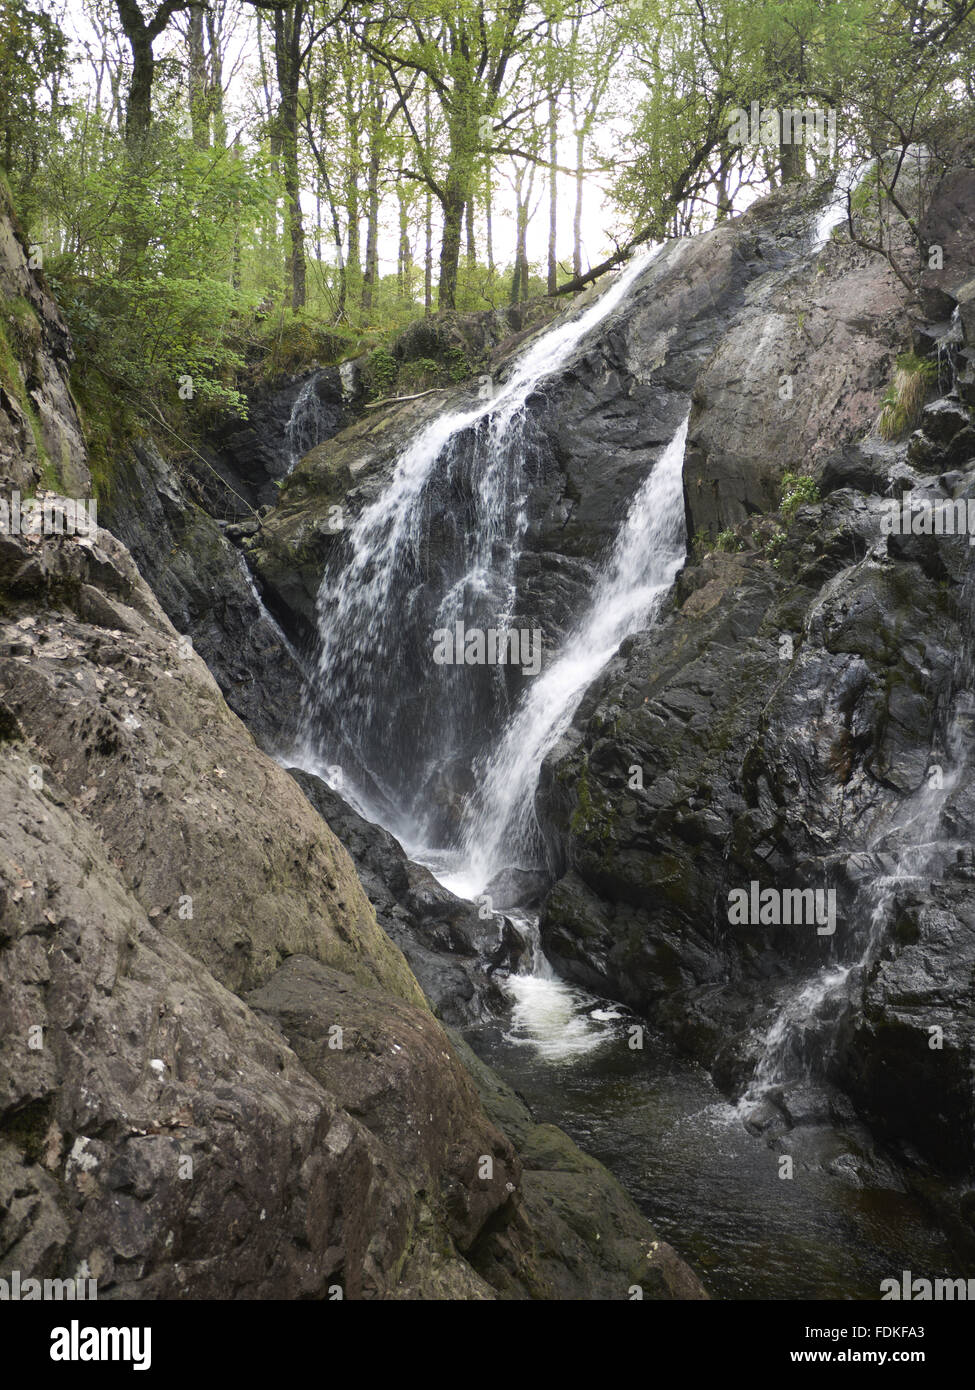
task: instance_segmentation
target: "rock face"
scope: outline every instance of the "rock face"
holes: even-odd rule
[[[499,968],[516,968],[524,944],[510,921],[479,917],[477,907],[447,891],[428,869],[411,861],[396,839],[381,827],[362,818],[319,777],[292,768],[292,776],[352,856],[362,884],[386,933],[402,950],[439,1018],[458,1027],[482,1018],[485,1011],[501,1011],[506,1005],[491,972]]]
[[[66,325],[55,303],[45,289],[42,276],[31,271],[5,186],[0,184],[0,280],[3,286],[3,308],[0,320],[0,405],[0,470],[15,489],[31,495],[53,465],[70,497],[81,497],[89,482],[84,443],[64,367],[71,354]]]
[[[180,637],[119,538],[100,528],[93,536],[2,534],[0,559],[0,1274],[28,1277],[95,1277],[102,1298],[385,1298],[626,1297],[633,1279],[645,1278],[652,1298],[702,1296],[699,1284],[604,1173],[558,1135],[558,1158],[529,1157],[534,1172],[576,1165],[594,1194],[590,1227],[562,1252],[563,1218],[522,1191],[521,1128],[508,1137],[487,1113],[461,1057],[431,1012],[401,951],[383,932],[346,851],[291,777],[264,753],[228,705],[199,654]],[[51,337],[40,343],[20,378],[56,415],[67,467],[60,485],[82,495],[90,485],[69,392],[64,344]],[[229,554],[216,544],[212,571],[163,564],[133,532],[169,605],[219,637],[223,621],[203,600],[223,597]],[[196,532],[192,555],[214,543],[214,532],[198,517],[184,518],[159,462],[146,453],[126,487],[161,487],[155,521],[166,541]],[[0,438],[25,446],[0,468],[3,491],[37,482],[40,456],[29,453],[16,400],[8,389],[0,402]],[[1,287],[29,290],[41,321],[58,326],[56,311],[30,276],[14,234],[0,218]],[[601,1266],[601,1281],[580,1267],[582,1254]]]
[[[171,622],[207,663],[229,705],[269,751],[290,748],[301,703],[304,678],[301,657],[261,602],[241,551],[227,538],[227,532],[189,491],[186,484],[150,438],[131,447],[131,456],[119,473],[108,503],[101,508],[105,523],[124,542]]]
[[[767,295],[759,286],[741,323],[724,338],[694,387],[685,480],[687,517],[699,540],[659,626],[630,640],[588,693],[571,730],[544,770],[540,799],[565,869],[544,905],[543,938],[550,957],[569,976],[650,1013],[735,1092],[742,1090],[761,1054],[775,1011],[826,966],[853,966],[851,1003],[842,1019],[829,1019],[829,1000],[805,1019],[806,1054],[850,1096],[882,1137],[951,1174],[971,1174],[973,1129],[971,984],[975,950],[971,911],[972,803],[965,765],[971,705],[972,555],[967,536],[889,535],[890,501],[910,492],[938,507],[975,496],[975,445],[969,409],[958,394],[929,402],[912,439],[888,445],[869,432],[894,351],[911,343],[908,307],[884,264],[832,243],[819,256],[819,279],[793,275]],[[754,883],[773,888],[832,887],[838,900],[835,934],[804,926],[731,925],[728,893]],[[812,473],[822,500],[782,513],[777,508],[782,471]],[[968,177],[950,180],[950,205],[957,209],[964,187],[969,223],[973,210]],[[973,268],[956,247],[949,284],[965,284]],[[779,369],[796,383],[791,401],[775,402]],[[727,550],[709,549],[706,536],[724,529]],[[755,343],[769,344],[773,363],[758,366]]]
[[[534,425],[527,533],[518,568],[519,610],[539,620],[550,640],[556,639],[590,590],[596,561],[607,551],[628,501],[684,415],[696,376],[741,304],[751,281],[773,267],[790,265],[799,252],[809,217],[780,198],[770,207],[698,239],[667,245],[567,371],[554,375],[528,404]],[[335,525],[334,508],[350,519],[384,488],[403,445],[433,417],[476,400],[473,386],[468,385],[375,411],[308,454],[283,487],[280,505],[265,520],[251,552],[262,583],[307,631],[313,629],[315,600],[326,563],[341,558],[345,527]],[[484,364],[491,379],[504,380],[512,365],[510,341]],[[598,291],[580,297],[569,313],[578,315]],[[442,506],[463,509],[463,498],[444,497]]]
[[[514,609],[559,640],[592,591],[593,577],[631,497],[690,408],[684,476],[689,561],[657,626],[628,640],[585,697],[571,728],[544,767],[537,801],[555,881],[543,907],[542,934],[549,957],[570,978],[640,1009],[675,1035],[730,1090],[741,1093],[762,1056],[775,1013],[829,965],[849,971],[849,1003],[821,999],[805,1033],[810,1063],[847,1092],[882,1137],[920,1154],[943,1173],[964,1174],[972,1165],[970,984],[975,958],[968,900],[972,829],[966,778],[947,775],[964,762],[971,644],[968,538],[887,535],[888,503],[910,490],[934,502],[965,501],[975,490],[972,169],[962,168],[926,189],[924,239],[943,248],[944,270],[925,275],[915,303],[885,259],[856,247],[842,232],[817,240],[815,214],[825,195],[781,191],[700,238],[665,248],[568,367],[529,400],[534,468]],[[474,399],[470,389],[396,405],[343,431],[304,459],[253,543],[258,574],[299,631],[313,632],[315,597],[326,565],[339,573],[345,538],[327,523],[331,508],[351,518],[384,488],[404,443],[431,418]],[[728,893],[754,883],[782,890],[819,887],[836,893],[836,931],[731,924]],[[909,439],[884,441],[873,431],[899,355],[913,347],[936,361],[923,417]],[[805,475],[806,489],[783,503],[784,475]],[[903,264],[909,241],[893,218],[893,250]],[[502,381],[511,365],[502,357],[489,368]]]

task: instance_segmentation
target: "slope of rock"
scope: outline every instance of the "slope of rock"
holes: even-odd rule
[[[611,1222],[622,1254],[598,1290],[569,1260],[554,1279],[561,1236],[547,1208],[524,1200],[517,1146],[491,1121],[457,1052],[432,1014],[403,956],[379,925],[347,853],[291,777],[265,754],[226,703],[202,659],[173,627],[121,541],[102,528],[92,535],[0,534],[0,1273],[33,1277],[94,1276],[102,1298],[364,1298],[627,1297],[627,1279],[657,1238],[634,1207],[616,1194],[595,1212],[582,1246],[594,1254]],[[47,437],[64,439],[62,487],[81,495],[91,487],[70,394],[56,311],[30,276],[16,235],[0,217],[5,249],[0,288],[27,292],[50,329],[0,400],[1,487],[32,489],[52,462],[26,443],[27,398],[52,416]],[[647,1296],[684,1298],[697,1282],[675,1256]],[[214,581],[189,564],[164,592],[205,595]],[[511,1226],[503,1257],[484,1248],[494,1231]],[[599,1166],[589,1179],[594,1191],[611,1181]],[[577,1165],[588,1162],[561,1136]],[[166,524],[178,524],[172,497]]]

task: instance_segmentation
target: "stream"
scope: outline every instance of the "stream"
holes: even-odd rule
[[[403,451],[385,488],[360,513],[347,538],[344,560],[325,573],[318,598],[319,651],[294,762],[334,784],[361,814],[387,828],[457,896],[491,906],[492,886],[506,871],[545,868],[544,844],[533,800],[542,763],[570,725],[585,692],[627,636],[651,626],[686,553],[682,474],[689,402],[674,395],[672,435],[633,498],[594,580],[587,605],[573,618],[540,675],[513,687],[497,665],[431,660],[431,632],[506,631],[518,604],[517,577],[535,441],[530,399],[552,374],[566,369],[589,335],[651,264],[654,252],[630,264],[601,296],[536,337],[484,401],[436,416]],[[614,1173],[662,1234],[691,1262],[716,1297],[730,1299],[878,1298],[881,1280],[908,1268],[932,1276],[957,1274],[949,1241],[839,1098],[817,1091],[809,1040],[824,1006],[830,1030],[884,926],[888,882],[879,876],[863,903],[862,955],[799,986],[773,1020],[751,1085],[738,1107],[722,1096],[707,1075],[622,1006],[592,997],[556,978],[541,951],[534,917],[506,907],[533,945],[521,973],[506,977],[511,1013],[469,1030],[470,1045],[525,1097],[539,1121],[556,1123]],[[771,1142],[747,1129],[748,1111],[784,1084],[814,1089],[806,1120]],[[935,842],[945,792],[921,796],[913,841]],[[811,236],[820,245],[843,213],[839,201],[817,217]],[[918,872],[917,857],[905,856],[899,872]],[[643,1028],[641,1048],[630,1046],[633,1028]]]
[[[938,1277],[965,1266],[951,1259],[946,1235],[913,1197],[893,1187],[860,1187],[843,1157],[855,1148],[838,1129],[794,1130],[795,1175],[790,1181],[779,1177],[779,1153],[745,1130],[739,1110],[717,1091],[705,1070],[680,1056],[666,1039],[646,1031],[642,1051],[630,1048],[628,1028],[639,1021],[620,1005],[598,1000],[553,978],[529,976],[511,978],[512,1010],[509,1019],[468,1031],[470,1046],[525,1098],[538,1121],[556,1124],[613,1172],[657,1229],[691,1263],[716,1299],[877,1299],[881,1280],[906,1268]]]

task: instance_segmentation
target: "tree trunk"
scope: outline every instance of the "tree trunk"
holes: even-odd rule
[[[195,8],[189,12],[187,32],[187,80],[192,142],[199,149],[207,149],[209,145],[209,116],[207,86],[207,68],[204,47],[203,9]]]
[[[428,191],[426,195],[424,216],[425,226],[424,283],[424,308],[425,316],[429,316],[432,312],[432,280],[433,258],[432,205],[432,194]]]
[[[429,317],[432,312],[432,267],[433,263],[432,194],[428,188],[425,199],[424,218],[425,250],[424,259],[424,314]],[[426,159],[429,165],[432,151],[432,141],[429,85],[424,90],[424,143]]]
[[[399,259],[401,270],[401,291],[412,300],[412,292],[413,256],[409,233],[409,217],[406,197],[402,189],[399,194],[399,220],[400,226]]]
[[[154,61],[151,42],[144,31],[138,34],[127,34],[132,56],[132,70],[126,109],[125,138],[130,153],[141,154],[151,125],[151,106],[154,71]]]
[[[573,276],[577,278],[582,275],[582,255],[581,232],[584,191],[584,180],[583,176],[584,162],[585,132],[581,129],[576,131],[575,205],[573,223]]]
[[[274,13],[274,45],[279,98],[276,126],[279,139],[286,208],[286,245],[285,278],[290,291],[292,309],[298,311],[306,303],[306,266],[303,222],[300,201],[300,176],[298,154],[298,96],[300,76],[299,64],[300,42],[304,11],[303,2]]]
[[[557,135],[557,113],[554,97],[549,100],[549,227],[547,273],[547,291],[550,295],[555,294],[558,285],[557,262]]]
[[[781,176],[783,184],[802,180],[806,175],[804,149],[802,145],[780,141],[779,149]]]
[[[361,309],[364,316],[372,312],[375,292],[378,287],[378,226],[380,202],[379,191],[381,133],[382,129],[383,98],[373,68],[371,80],[369,160],[367,190],[367,221],[366,262],[362,285]]]
[[[488,171],[485,212],[486,220],[486,252],[489,275],[493,278],[495,269],[493,245],[493,205],[492,188],[490,171]]]
[[[227,147],[228,132],[224,107],[222,37],[217,28],[212,11],[207,9],[206,16],[207,32],[209,52],[209,82],[208,101],[209,111],[212,118],[212,131],[213,143],[216,148],[223,149]]]
[[[446,196],[442,199],[443,217],[443,229],[439,270],[438,309],[455,309],[463,219],[467,200],[462,181],[455,176],[448,176]]]
[[[469,265],[472,269],[476,263],[476,243],[474,221],[476,210],[476,201],[473,192],[467,203],[466,212],[467,256]]]

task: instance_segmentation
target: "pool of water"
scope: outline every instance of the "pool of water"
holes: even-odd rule
[[[873,1171],[870,1182],[857,1175],[858,1138],[837,1129],[794,1130],[780,1142],[793,1159],[793,1177],[780,1177],[782,1152],[747,1131],[736,1108],[720,1095],[703,1069],[687,1060],[622,1007],[572,988],[551,976],[513,976],[508,982],[512,1008],[508,1018],[468,1031],[468,1042],[526,1099],[538,1121],[556,1123],[613,1172],[661,1234],[691,1263],[714,1297],[725,1299],[877,1299],[881,1280],[907,1269],[926,1277],[975,1277],[931,1215],[900,1187],[895,1169]],[[637,1026],[643,1026],[642,1049],[629,1046]]]

